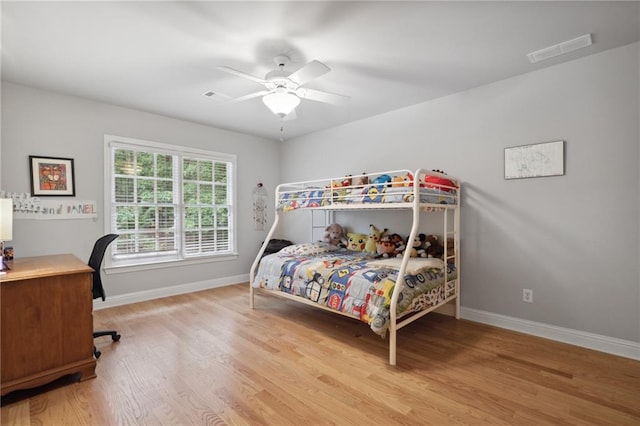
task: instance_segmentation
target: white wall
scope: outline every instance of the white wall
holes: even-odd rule
[[[462,238],[462,303],[464,307],[640,343],[639,214],[639,115],[640,47],[637,43],[478,88],[472,90],[289,141],[284,146],[282,181],[291,181],[393,169],[425,167],[441,169],[464,180]],[[556,140],[566,140],[566,176],[505,181],[503,177],[503,151],[505,147]],[[522,288],[533,289],[534,304],[522,303]],[[283,236],[296,240],[305,238],[298,227]],[[393,229],[393,223],[379,223],[386,227]]]
[[[251,190],[261,180],[272,193],[279,179],[279,142],[213,128],[170,118],[3,82],[2,87],[2,102],[1,189],[12,192],[30,192],[28,155],[38,155],[75,158],[76,199],[97,201],[99,219],[63,220],[14,220],[13,244],[17,256],[32,256],[56,253],[73,253],[86,262],[95,240],[104,233],[104,135],[109,134],[228,153],[237,155],[238,179],[237,210],[238,245],[239,257],[236,261],[216,262],[131,273],[103,274],[104,284],[108,297],[178,285],[247,276],[251,264],[266,232],[254,231],[252,223]],[[268,218],[273,220],[273,212],[269,211]]]

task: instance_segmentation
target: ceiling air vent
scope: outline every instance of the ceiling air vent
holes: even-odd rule
[[[592,41],[591,34],[587,34],[577,38],[567,41],[527,54],[527,56],[531,63],[539,62],[557,56],[564,54],[592,45]]]

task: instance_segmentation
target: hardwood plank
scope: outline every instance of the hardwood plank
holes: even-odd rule
[[[2,417],[0,421],[0,424],[10,425],[17,426],[31,426],[30,409],[30,404],[28,399],[23,401],[20,401],[5,408],[2,408]]]
[[[97,329],[116,328],[123,336],[116,344],[106,337],[95,341],[103,356],[98,360],[98,377],[94,380],[5,397],[0,417],[1,424],[35,424],[104,425],[127,424],[188,425],[261,425],[350,424],[421,425],[425,424],[522,425],[640,425],[640,362],[438,314],[430,314],[400,330],[398,337],[398,367],[388,366],[387,342],[357,321],[267,295],[256,295],[256,310],[249,310],[247,283],[93,312]]]

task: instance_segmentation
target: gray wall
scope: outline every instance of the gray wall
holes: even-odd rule
[[[469,91],[285,142],[282,181],[290,181],[392,169],[425,167],[441,169],[464,180],[462,237],[462,303],[465,307],[640,343],[639,216],[639,47],[638,43],[477,88]],[[503,152],[505,147],[555,140],[566,140],[566,176],[504,181]],[[284,236],[295,241],[308,235],[297,222]],[[533,289],[534,304],[522,303],[522,288]],[[394,229],[394,224],[386,222],[378,224]],[[309,163],[322,165],[311,169]]]
[[[2,82],[2,110],[1,181],[3,190],[29,192],[27,155],[32,154],[74,157],[78,180],[77,199],[95,199],[103,212],[103,137],[105,133],[238,154],[239,259],[237,261],[105,276],[110,295],[246,274],[258,244],[265,236],[251,228],[250,192],[257,181],[264,181],[272,194],[277,182],[404,168],[440,168],[464,180],[462,266],[462,305],[471,308],[632,341],[640,342],[639,228],[640,224],[639,125],[640,47],[638,43],[380,116],[292,140],[284,144],[127,109],[70,97]],[[71,252],[86,260],[94,239],[103,233],[103,215],[97,220],[46,221],[16,220],[13,243],[19,256]],[[503,151],[504,147],[561,139],[566,141],[566,176],[509,181],[503,180]],[[308,239],[308,229],[296,226],[279,234],[294,240]],[[522,288],[534,289],[534,304],[521,303]],[[379,224],[393,228],[392,217]]]
[[[217,129],[179,120],[3,82],[2,87],[2,102],[1,189],[13,192],[30,192],[28,155],[39,155],[75,158],[76,199],[97,201],[99,219],[61,220],[14,220],[13,244],[17,256],[32,256],[56,253],[72,253],[87,261],[95,239],[104,233],[104,135],[109,134],[228,153],[237,155],[238,179],[237,210],[238,245],[239,257],[234,261],[216,262],[139,272],[103,275],[105,287],[109,296],[200,282],[247,274],[260,243],[267,232],[254,231],[252,223],[251,192],[258,181],[263,181],[272,194],[279,179],[279,142]],[[273,220],[273,212],[269,211],[268,218]]]

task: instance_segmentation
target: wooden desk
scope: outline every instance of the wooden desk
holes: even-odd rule
[[[92,277],[93,269],[73,255],[65,254],[16,259],[6,275],[0,276],[1,322],[1,367],[1,395],[16,390],[40,386],[65,375],[79,373],[81,381],[95,377],[96,361],[93,356]]]

